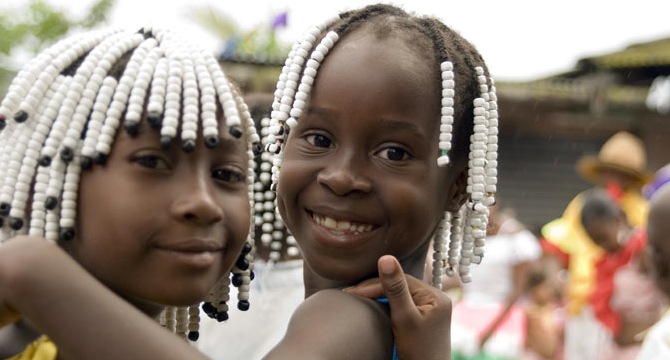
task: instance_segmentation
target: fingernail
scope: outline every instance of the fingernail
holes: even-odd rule
[[[383,259],[380,264],[380,272],[384,274],[389,276],[394,275],[396,270],[392,260],[388,259]]]

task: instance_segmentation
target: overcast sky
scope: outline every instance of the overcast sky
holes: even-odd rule
[[[631,1],[609,0],[567,0],[555,1],[521,0],[463,0],[459,1],[439,0],[394,0],[389,2],[418,13],[435,15],[475,44],[484,57],[494,77],[500,80],[527,80],[570,70],[579,58],[598,55],[622,49],[629,44],[670,37],[670,0],[639,0]],[[242,28],[247,29],[259,24],[270,22],[273,16],[282,11],[288,11],[288,27],[279,31],[280,38],[293,42],[312,25],[337,12],[367,4],[372,1],[352,0],[311,1],[265,0],[117,0],[111,19],[111,25],[132,28],[148,24],[171,27],[180,32],[194,35],[206,46],[215,52],[222,44],[187,16],[191,7],[209,5],[222,10],[234,18]],[[44,0],[77,14],[82,12],[92,0]],[[9,6],[9,1],[1,0],[0,10]],[[28,0],[12,0],[11,4],[22,4]]]

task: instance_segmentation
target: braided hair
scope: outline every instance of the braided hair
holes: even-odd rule
[[[114,144],[115,135],[121,126],[130,136],[135,136],[145,113],[147,122],[161,134],[161,147],[173,146],[173,140],[180,139],[182,151],[191,152],[199,135],[209,149],[218,146],[219,121],[216,110],[222,110],[224,122],[234,137],[246,142],[249,161],[248,196],[253,200],[253,148],[261,143],[247,108],[237,90],[228,80],[212,55],[167,31],[143,27],[138,31],[96,31],[63,39],[37,56],[18,73],[0,106],[0,186],[0,242],[22,234],[44,237],[53,243],[75,239],[75,225],[79,184],[82,172],[105,162]],[[199,303],[188,307],[167,307],[161,315],[161,323],[181,336],[194,340],[198,339]],[[249,280],[253,277],[253,226],[232,272],[232,283],[240,286],[238,308],[245,310],[249,308],[248,297]],[[226,276],[214,287],[202,306],[210,316],[223,320],[227,319],[228,286],[231,281]]]
[[[297,123],[303,112],[320,65],[338,41],[362,28],[381,39],[394,36],[405,41],[409,47],[434,63],[434,88],[442,94],[440,114],[435,116],[440,120],[439,153],[436,160],[439,166],[445,166],[452,162],[467,159],[468,165],[467,190],[468,198],[458,211],[445,212],[434,236],[433,273],[433,285],[440,288],[442,275],[446,272],[450,277],[458,274],[463,282],[470,281],[469,267],[471,263],[479,263],[484,255],[484,244],[488,219],[488,206],[493,205],[497,184],[498,111],[495,86],[482,58],[473,45],[436,18],[411,14],[398,7],[386,4],[375,4],[357,10],[344,12],[309,31],[300,41],[296,42],[288,56],[277,84],[266,150],[273,154],[272,179],[275,189],[281,168],[282,148],[290,131]]]

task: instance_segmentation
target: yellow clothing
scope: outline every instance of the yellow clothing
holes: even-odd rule
[[[21,353],[12,357],[8,358],[7,360],[57,360],[57,350],[56,345],[45,336],[41,336],[41,337],[26,347],[26,349]]]
[[[561,217],[545,225],[542,229],[542,234],[545,239],[569,255],[569,276],[567,286],[567,302],[566,306],[568,313],[574,315],[579,313],[587,301],[592,289],[595,277],[594,270],[594,263],[603,255],[604,251],[592,242],[581,225],[580,214],[583,201],[583,194],[578,194],[568,205]],[[647,202],[637,190],[628,190],[621,195],[620,206],[626,214],[631,225],[638,227],[646,226],[647,208]]]

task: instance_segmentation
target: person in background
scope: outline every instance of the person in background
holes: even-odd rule
[[[594,189],[586,193],[580,217],[582,225],[593,242],[605,251],[605,255],[595,262],[595,285],[588,302],[589,308],[595,320],[591,332],[596,359],[634,359],[638,351],[641,340],[637,335],[646,330],[659,318],[661,306],[658,294],[647,275],[643,250],[646,244],[646,234],[644,229],[631,226],[615,198],[605,189]]]
[[[670,297],[670,250],[670,202],[670,178],[668,171],[670,165],[666,165],[657,172],[653,182],[653,188],[648,188],[647,194],[650,204],[647,226],[647,233],[648,241],[647,252],[649,263],[649,268],[657,288],[663,295],[666,301],[666,306],[661,317],[646,334],[636,360],[660,360],[670,358],[670,313],[667,309],[667,302]]]
[[[576,359],[593,360],[594,356],[590,333],[594,321],[588,309],[588,300],[591,295],[595,281],[595,263],[605,255],[605,251],[593,243],[584,230],[579,219],[584,198],[584,191],[572,199],[561,216],[541,228],[543,247],[546,253],[551,253],[562,259],[568,270],[566,290],[566,308],[565,353],[566,359]],[[620,131],[611,136],[602,146],[597,156],[586,155],[579,159],[576,167],[578,174],[598,188],[607,189],[616,199],[631,225],[637,227],[643,227],[646,221],[647,203],[641,192],[641,188],[652,179],[652,174],[646,170],[646,154],[642,143],[639,138],[626,131]]]
[[[527,285],[527,297],[523,303],[527,324],[526,349],[522,360],[563,360],[564,324],[564,312],[560,290],[556,286],[556,281],[551,281],[555,269],[552,264],[548,262],[549,258],[545,257],[534,263],[529,269]]]
[[[502,208],[499,201],[491,210],[486,240],[487,251],[483,262],[472,268],[472,273],[476,280],[470,283],[462,284],[463,290],[462,300],[455,304],[452,316],[452,348],[454,359],[521,359],[526,341],[526,321],[521,300],[527,287],[528,270],[542,255],[538,239],[506,209]]]

